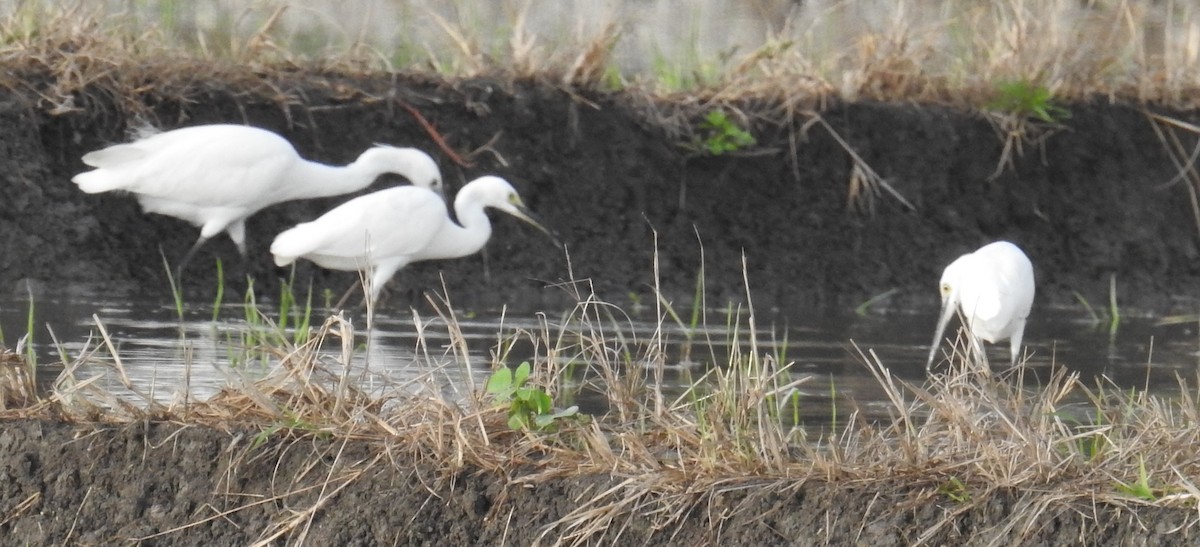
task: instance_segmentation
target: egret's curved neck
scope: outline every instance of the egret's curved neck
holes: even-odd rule
[[[487,243],[492,231],[491,223],[482,206],[468,194],[460,193],[455,202],[455,211],[460,225],[447,218],[437,234],[426,248],[427,250],[420,253],[420,260],[457,258],[478,252]]]
[[[307,160],[302,160],[294,164],[284,182],[284,187],[280,189],[281,201],[335,196],[357,191],[367,187],[386,171],[378,165],[369,165],[364,162],[359,161],[343,166],[335,166]]]

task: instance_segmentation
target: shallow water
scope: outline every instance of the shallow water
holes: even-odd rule
[[[35,301],[33,346],[39,356],[39,381],[46,387],[63,371],[63,361],[82,363],[72,372],[77,381],[95,376],[100,387],[138,403],[203,399],[227,385],[261,378],[279,358],[251,350],[243,307],[224,306],[215,322],[211,306],[190,305],[182,321],[168,303],[115,301],[92,297],[61,301]],[[882,315],[756,317],[758,350],[792,362],[793,378],[807,378],[800,388],[799,420],[808,425],[838,421],[856,409],[868,418],[888,416],[888,401],[859,354],[873,354],[898,378],[920,382],[937,311],[932,309]],[[464,366],[446,320],[433,312],[404,312],[380,310],[368,343],[362,316],[349,318],[360,331],[351,350],[354,382],[369,392],[400,388],[437,389],[451,399],[464,399],[486,380],[496,355],[506,352],[508,364],[544,357],[547,341],[559,338],[565,317],[507,313],[458,313],[453,322],[465,343],[470,365]],[[1194,386],[1200,361],[1200,338],[1196,322],[1166,326],[1148,317],[1125,320],[1111,342],[1107,328],[1093,325],[1083,310],[1037,311],[1025,332],[1032,372],[1025,381],[1033,386],[1048,379],[1054,366],[1078,372],[1087,385],[1102,377],[1123,388],[1138,388],[1165,395],[1178,393],[1180,377]],[[660,330],[650,309],[645,315],[611,323],[605,337],[623,338],[636,353],[658,330],[665,341],[664,393],[678,396],[714,362],[728,362],[728,355],[749,353],[751,345],[746,335],[731,343],[724,310],[709,312],[708,328],[697,331],[687,352],[685,330],[667,321]],[[29,305],[24,300],[0,301],[0,322],[6,346],[13,347],[27,330]],[[601,412],[606,408],[601,386],[591,385],[573,397],[585,411]],[[988,348],[995,369],[1008,362],[1006,345]],[[329,363],[336,364],[342,341],[333,337],[325,348]],[[125,384],[98,325],[103,325],[130,385]],[[275,306],[262,304],[263,313],[274,313]]]

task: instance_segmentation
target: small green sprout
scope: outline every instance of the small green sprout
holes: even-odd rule
[[[544,391],[538,387],[526,385],[531,369],[530,363],[526,361],[520,364],[515,371],[505,367],[495,372],[489,379],[486,386],[486,391],[491,394],[497,403],[509,405],[509,416],[508,425],[515,430],[533,429],[540,430],[547,430],[552,428],[556,420],[572,417],[578,415],[578,406],[573,406],[558,412],[553,412],[553,403],[551,397]]]
[[[723,110],[713,110],[706,115],[700,126],[705,135],[704,139],[697,143],[699,148],[711,155],[716,156],[737,151],[756,144],[755,138],[747,131],[737,126],[727,115]]]
[[[1107,420],[1102,408],[1098,406],[1095,410],[1094,418],[1088,423],[1081,423],[1080,420],[1068,413],[1055,411],[1052,415],[1066,423],[1071,425],[1076,434],[1071,437],[1073,446],[1077,454],[1087,462],[1096,462],[1103,458],[1110,445],[1108,438],[1105,434]],[[1066,454],[1070,447],[1064,446],[1063,450]]]
[[[1023,117],[1032,117],[1047,123],[1057,123],[1070,117],[1070,111],[1053,103],[1053,96],[1049,89],[1044,86],[1022,80],[1000,83],[997,89],[997,97],[987,104],[987,108],[993,110],[1009,113]]]
[[[1148,475],[1145,466],[1144,458],[1139,457],[1139,469],[1137,481],[1131,484],[1116,480],[1118,491],[1136,498],[1148,501],[1154,501],[1158,499],[1158,495],[1150,485]]]
[[[1078,450],[1081,456],[1088,461],[1096,461],[1103,456],[1108,446],[1108,442],[1105,436],[1098,434],[1094,434],[1082,437],[1076,441]]]
[[[938,487],[938,493],[944,495],[952,501],[958,503],[964,503],[970,501],[971,497],[970,491],[965,484],[958,477],[950,477],[947,481]]]
[[[331,435],[326,431],[320,431],[320,428],[314,423],[304,419],[292,412],[285,410],[281,419],[265,429],[256,434],[252,439],[250,449],[256,449],[262,446],[272,437],[281,431],[302,431],[316,433],[317,438],[322,439],[328,439]]]

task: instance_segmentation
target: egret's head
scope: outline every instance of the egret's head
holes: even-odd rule
[[[951,270],[947,269],[944,273],[939,284],[939,289],[942,305],[945,306],[948,302],[952,295],[954,286],[952,280],[947,278],[947,274]]]
[[[440,169],[432,157],[417,148],[402,148],[385,145],[377,145],[363,152],[356,163],[362,164],[372,170],[382,173],[396,173],[406,178],[415,186],[428,188],[443,196],[445,195]]]
[[[939,282],[939,290],[941,297],[943,308],[947,307],[956,302],[958,293],[963,276],[963,271],[968,265],[969,255],[963,255],[954,261],[945,268]]]
[[[550,237],[553,242],[557,247],[562,248],[562,243],[550,229],[529,210],[517,192],[507,180],[494,176],[485,176],[474,180],[464,187],[455,201],[469,199],[477,200],[486,206],[493,207],[520,219],[534,226]]]
[[[926,366],[927,370],[932,366],[941,337],[950,319],[958,308],[959,288],[962,271],[966,264],[968,255],[964,255],[953,262],[945,268],[939,282],[939,290],[941,297],[941,308],[932,346]]]
[[[946,281],[944,279],[941,283],[939,288],[941,297],[942,305],[945,306],[948,302],[950,300],[953,289],[952,285]]]

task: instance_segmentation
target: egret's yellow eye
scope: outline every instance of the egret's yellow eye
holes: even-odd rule
[[[942,284],[940,288],[942,294],[948,294],[951,292],[951,288],[949,284]]]

